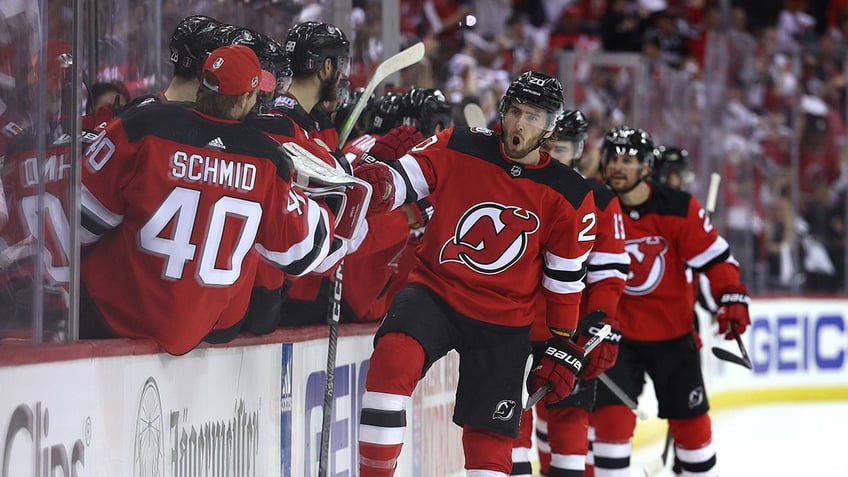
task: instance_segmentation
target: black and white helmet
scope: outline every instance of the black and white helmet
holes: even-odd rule
[[[348,76],[350,67],[350,43],[343,32],[334,25],[322,22],[308,21],[293,26],[288,33],[284,46],[285,54],[290,57],[291,67],[294,77],[300,77],[309,76],[317,72],[326,58],[331,58],[335,66],[341,71],[343,76]]]
[[[683,180],[683,176],[689,166],[689,155],[687,150],[671,146],[660,145],[655,150],[653,168],[652,166],[651,178],[655,181],[661,183],[666,184],[670,174],[675,173]]]
[[[641,163],[651,166],[654,158],[654,146],[651,136],[645,131],[641,129],[623,125],[611,129],[606,133],[601,150],[601,158],[602,164],[606,165],[613,155],[625,155],[637,157]]]
[[[174,65],[174,74],[180,76],[198,76],[204,59],[208,55],[208,51],[204,55],[203,46],[207,35],[221,24],[217,19],[202,15],[192,15],[181,20],[171,35],[169,43],[169,59]]]
[[[425,137],[434,134],[437,126],[446,129],[452,125],[451,106],[440,89],[414,87],[402,95],[401,104],[403,122],[415,126]]]
[[[510,84],[499,105],[499,113],[502,119],[509,106],[513,103],[526,104],[540,108],[550,113],[546,129],[548,131],[553,130],[559,121],[563,118],[564,112],[563,88],[559,80],[539,72],[528,71],[522,74]]]

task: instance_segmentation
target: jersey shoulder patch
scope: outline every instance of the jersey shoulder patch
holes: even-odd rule
[[[483,128],[473,128],[463,127],[454,129],[447,144],[447,148],[488,162],[500,161],[501,156],[500,147],[500,137],[490,130]]]

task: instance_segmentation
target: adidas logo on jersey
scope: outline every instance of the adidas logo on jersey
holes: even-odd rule
[[[212,140],[206,145],[207,147],[217,149],[223,150],[227,149],[220,137],[217,137]]]

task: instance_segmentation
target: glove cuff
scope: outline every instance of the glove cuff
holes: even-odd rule
[[[750,300],[746,286],[741,284],[723,288],[719,293],[718,299],[716,300],[720,307],[733,304],[740,304],[746,307],[748,307]]]
[[[558,338],[552,338],[547,341],[542,357],[547,357],[568,368],[572,371],[574,375],[579,375],[583,368],[585,357],[575,349],[575,346],[568,341]]]

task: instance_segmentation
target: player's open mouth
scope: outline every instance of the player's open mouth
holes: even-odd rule
[[[519,145],[521,142],[520,138],[517,136],[513,136],[512,140],[512,144],[515,146]]]

